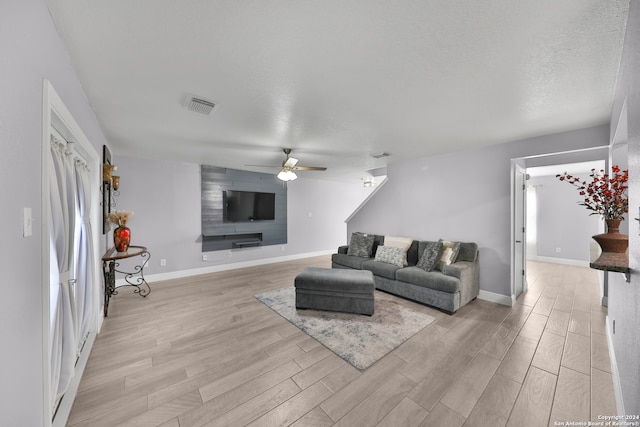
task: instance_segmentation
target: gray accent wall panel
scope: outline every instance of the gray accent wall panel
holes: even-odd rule
[[[261,173],[222,168],[213,166],[201,165],[201,210],[202,232],[202,252],[257,246],[265,246],[283,244],[287,243],[287,187],[272,174]],[[275,193],[275,220],[230,223],[224,222],[224,207],[223,194],[225,190],[247,191],[271,193]]]

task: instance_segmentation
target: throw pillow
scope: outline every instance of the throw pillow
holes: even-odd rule
[[[437,242],[427,242],[425,249],[421,257],[416,266],[426,271],[432,271],[435,267],[441,256],[443,249],[443,244],[442,240]]]
[[[381,262],[391,264],[399,267],[403,267],[406,260],[406,251],[401,248],[389,246],[379,246],[376,253],[375,260]]]
[[[457,257],[460,250],[460,242],[456,242],[444,241],[443,244],[443,251],[439,261],[438,261],[436,269],[441,270],[444,265],[449,265],[455,262]]]
[[[346,254],[359,257],[370,258],[372,254],[373,245],[375,236],[372,234],[368,234],[356,232],[352,234],[349,246]]]
[[[409,238],[400,237],[392,236],[384,236],[384,245],[387,246],[400,248],[404,250],[404,262],[403,266],[408,266],[407,257],[407,252],[409,248],[413,242],[413,239]]]

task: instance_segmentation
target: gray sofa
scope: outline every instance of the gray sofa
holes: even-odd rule
[[[375,260],[377,248],[384,244],[384,236],[374,235],[374,244],[369,257],[361,257],[347,254],[349,246],[342,246],[338,248],[338,252],[332,255],[332,268],[341,268],[371,271],[374,276],[375,288],[434,307],[451,314],[477,297],[479,293],[479,271],[478,248],[476,243],[461,243],[459,252],[455,261],[449,265],[444,265],[439,269],[428,271],[416,266],[429,242],[413,240],[407,252],[407,266],[402,267]]]

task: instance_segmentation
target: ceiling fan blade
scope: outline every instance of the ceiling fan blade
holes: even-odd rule
[[[261,165],[249,164],[245,164],[245,166],[250,167],[256,167],[273,168],[279,169],[283,168],[281,166],[267,165]]]
[[[295,158],[289,156],[283,164],[283,167],[289,168],[293,168],[298,162],[299,160]]]
[[[317,171],[326,171],[327,169],[326,167],[322,167],[304,166],[297,166],[293,167],[293,170],[298,170]]]

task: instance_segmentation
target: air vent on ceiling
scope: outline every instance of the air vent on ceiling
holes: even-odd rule
[[[192,97],[188,102],[187,107],[189,110],[203,114],[209,114],[213,108],[214,108],[215,104],[209,101],[194,97]]]
[[[379,152],[381,153],[375,153],[370,156],[377,159],[390,156],[390,154],[385,152]]]

